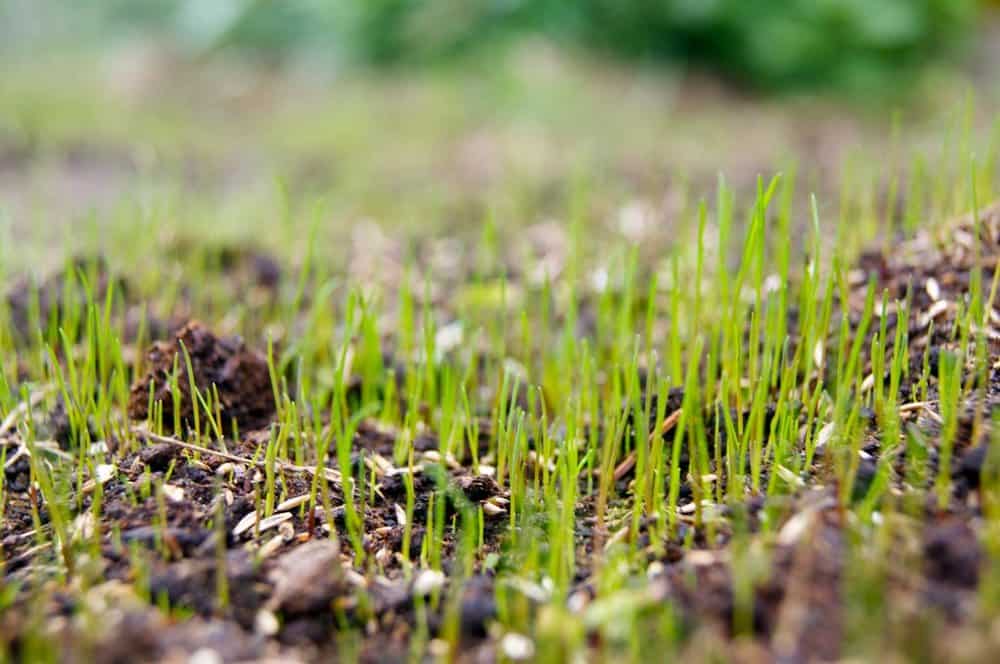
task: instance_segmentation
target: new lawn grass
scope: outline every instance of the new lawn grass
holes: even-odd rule
[[[712,188],[693,185],[679,201],[633,199],[581,168],[548,201],[513,182],[466,211],[464,231],[433,215],[463,208],[418,206],[416,227],[355,222],[349,244],[332,245],[334,215],[321,195],[279,186],[265,213],[254,203],[190,201],[180,186],[94,213],[74,228],[82,250],[37,279],[23,278],[18,246],[4,246],[6,296],[0,303],[0,435],[3,577],[0,640],[5,658],[21,661],[154,659],[189,656],[383,659],[720,659],[955,658],[982,661],[997,651],[1000,533],[997,526],[998,274],[997,145],[965,127],[929,156],[902,157],[873,180],[846,162],[839,201],[825,202],[804,192],[793,167],[737,193],[722,179]],[[618,211],[610,224],[596,212],[609,205]],[[259,221],[239,233],[242,214]]]

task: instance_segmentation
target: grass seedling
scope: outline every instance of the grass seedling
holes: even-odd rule
[[[484,650],[502,659],[552,661],[624,658],[733,659],[732,639],[705,637],[702,593],[719,593],[739,647],[778,649],[815,602],[802,583],[832,592],[837,617],[816,634],[842,629],[840,658],[865,656],[897,638],[912,588],[929,588],[920,548],[937,527],[960,521],[975,534],[982,561],[975,620],[961,623],[970,633],[995,621],[1000,601],[994,562],[1000,553],[995,440],[976,491],[968,459],[992,424],[988,407],[1000,272],[982,273],[995,263],[989,200],[996,192],[1000,121],[981,142],[965,112],[939,150],[911,153],[897,121],[879,169],[858,149],[843,163],[841,183],[815,179],[804,158],[781,177],[730,186],[720,175],[713,201],[681,177],[661,200],[646,181],[608,190],[601,171],[583,173],[563,188],[524,182],[491,190],[481,230],[396,223],[455,217],[446,177],[427,202],[407,186],[402,205],[350,188],[319,202],[293,178],[258,200],[235,195],[232,215],[191,194],[158,196],[89,218],[71,237],[123,264],[122,279],[95,261],[67,261],[59,277],[0,300],[0,485],[6,579],[30,581],[0,597],[0,623],[17,627],[18,657],[47,656],[42,629],[4,612],[52,616],[52,587],[69,606],[92,606],[99,576],[90,565],[105,556],[116,578],[130,578],[140,598],[178,622],[190,611],[151,596],[152,579],[214,559],[214,609],[220,622],[246,614],[245,594],[231,587],[226,567],[245,547],[257,550],[255,588],[266,591],[287,552],[325,536],[341,543],[335,596],[318,608],[345,658],[403,637],[415,658],[461,659],[477,599],[486,606]],[[266,353],[269,388],[277,409],[266,430],[240,431],[229,384],[199,385],[193,350],[182,345],[161,385],[136,396],[128,386],[148,368],[143,352],[153,337],[170,339],[175,320],[190,314]],[[264,287],[237,240],[259,217],[275,217],[266,241],[291,258],[278,285]],[[973,218],[952,235],[905,241],[971,203]],[[259,525],[308,484],[308,496],[276,530]],[[374,226],[345,246],[340,221],[364,214]],[[363,122],[334,132],[338,151],[369,132]],[[226,519],[251,512],[256,524],[238,536],[226,530]],[[18,252],[0,244],[0,276],[11,277]],[[380,186],[359,160],[344,178]],[[380,608],[396,592],[412,602],[412,613]],[[131,400],[147,400],[148,422],[129,421]],[[83,609],[67,625],[89,631],[93,618]],[[874,243],[890,253],[858,260],[858,251]],[[177,447],[165,463],[145,443]],[[830,562],[839,581],[827,583],[816,563]],[[186,530],[216,538],[189,547]],[[415,594],[413,585],[428,572],[432,590]],[[912,644],[886,657],[927,654]],[[329,137],[308,132],[318,151]],[[824,193],[806,198],[801,180]],[[940,515],[926,513],[928,493]],[[972,145],[988,154],[966,159]]]

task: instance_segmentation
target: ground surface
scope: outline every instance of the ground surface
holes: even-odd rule
[[[1000,498],[993,425],[1000,403],[1000,317],[995,302],[1000,227],[993,90],[968,106],[922,101],[894,134],[887,118],[814,100],[773,108],[694,80],[668,81],[566,62],[531,49],[500,75],[448,74],[415,81],[337,82],[329,99],[288,94],[307,87],[254,74],[187,72],[176,81],[156,59],[133,71],[112,65],[54,93],[39,77],[11,75],[0,102],[14,120],[0,127],[3,302],[0,306],[0,439],[2,462],[0,648],[19,661],[245,661],[260,658],[384,661],[682,657],[746,661],[866,659],[986,661],[1000,651]],[[768,206],[764,179],[784,170]]]

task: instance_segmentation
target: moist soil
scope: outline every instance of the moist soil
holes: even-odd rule
[[[275,403],[267,357],[251,350],[238,338],[218,338],[201,323],[192,321],[179,330],[171,341],[155,343],[146,355],[147,372],[131,388],[127,413],[132,420],[143,421],[151,416],[150,404],[161,404],[163,421],[168,423],[178,419],[184,424],[190,426],[198,410],[204,408],[192,394],[192,384],[203,394],[212,395],[213,406],[210,410],[225,426],[235,422],[239,429],[254,429],[268,424],[275,414]]]
[[[35,535],[49,518],[28,478],[30,470],[15,431],[0,432],[7,455],[5,517],[0,532],[5,587],[17,587],[9,607],[0,612],[0,637],[16,658],[30,653],[27,634],[41,620],[68,661],[180,661],[206,651],[227,662],[269,657],[313,662],[352,654],[364,661],[403,661],[446,629],[444,596],[457,587],[459,661],[492,661],[497,658],[495,579],[508,532],[508,492],[491,477],[475,473],[472,460],[440,454],[434,431],[424,431],[414,442],[413,519],[409,552],[404,552],[407,483],[393,459],[400,432],[369,416],[361,421],[353,440],[351,462],[367,470],[354,493],[364,518],[360,542],[347,537],[345,498],[338,474],[316,469],[337,467],[335,458],[308,459],[308,466],[277,464],[275,515],[259,520],[265,475],[262,450],[276,437],[275,404],[266,356],[239,339],[216,334],[203,323],[155,327],[160,339],[145,353],[142,373],[131,388],[127,414],[141,444],[130,450],[105,441],[117,458],[115,473],[98,486],[81,484],[74,534],[95,544],[80,565],[102,581],[90,589],[60,587],[51,552]],[[648,529],[640,528],[641,546],[648,557],[646,600],[672,605],[696,652],[739,661],[833,661],[848,655],[840,648],[846,634],[865,630],[846,609],[851,576],[871,567],[847,557],[850,511],[843,509],[828,459],[821,448],[795,493],[721,506],[721,524],[711,528],[696,518],[690,486],[681,489],[679,533],[670,541],[651,541]],[[922,643],[918,634],[931,622],[956,636],[971,627],[985,559],[981,546],[982,509],[978,494],[990,440],[989,423],[1000,401],[1000,334],[986,334],[990,370],[987,388],[966,402],[955,444],[949,502],[942,508],[931,491],[894,472],[889,493],[906,506],[913,538],[888,544],[900,566],[881,564],[893,606],[890,628],[913,633],[911,656],[943,656],[943,645]],[[988,289],[1000,252],[1000,205],[951,224],[946,235],[923,234],[889,252],[866,253],[851,274],[851,296],[836,305],[858,320],[870,281],[909,308],[909,371],[900,392],[905,405],[918,395],[919,367],[957,349],[951,330],[977,269]],[[578,573],[566,607],[579,612],[596,600],[595,566],[616,528],[597,519],[598,499],[581,477],[576,526]],[[484,507],[483,540],[472,572],[460,570],[457,541],[449,528],[443,530],[442,574],[422,569],[419,562],[430,505],[442,503],[449,523],[471,505]],[[734,578],[731,539],[736,526],[754,534],[772,513],[784,519],[774,538],[752,543],[769,548],[765,566],[753,580]],[[927,400],[905,410],[904,421],[925,439],[929,479],[934,477],[938,461],[937,372],[932,368]],[[211,407],[226,428],[225,446],[202,451],[185,443],[199,407],[191,398],[191,386],[214,397]],[[235,250],[222,265],[270,288],[280,284],[281,266],[267,255]],[[884,448],[873,417],[856,471],[854,498],[862,501]],[[616,495],[607,513],[627,509],[631,466],[624,462],[615,471]],[[162,422],[181,426],[175,439],[152,435],[146,428],[152,402],[160,402]],[[106,618],[97,627],[73,621],[76,603],[97,602]],[[17,330],[29,330],[30,306],[16,290],[9,297]],[[68,425],[57,407],[45,415],[57,452]],[[42,616],[27,607],[33,590],[56,587]],[[65,299],[58,277],[41,290],[52,307]],[[880,311],[890,332],[902,319],[897,304]],[[668,418],[679,409],[684,392],[674,389],[664,409]],[[315,488],[322,499],[314,511],[301,499]],[[490,428],[483,420],[477,443],[485,454]],[[86,517],[99,494],[101,522]],[[351,565],[361,546],[368,564],[360,570]],[[105,290],[112,279],[101,265],[99,286]],[[603,645],[596,629],[590,636],[596,655]]]

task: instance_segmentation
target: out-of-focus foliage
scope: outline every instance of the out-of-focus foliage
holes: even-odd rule
[[[679,58],[708,65],[756,84],[771,87],[803,86],[820,83],[851,87],[879,85],[960,43],[971,27],[976,5],[968,0],[622,0],[584,0],[577,5],[585,15],[579,20],[581,38],[605,49],[640,57]]]
[[[194,49],[238,49],[277,58],[309,51],[373,64],[403,64],[445,59],[517,35],[542,35],[564,43],[638,59],[700,64],[755,86],[775,88],[826,85],[857,88],[889,85],[957,46],[972,32],[978,1],[970,0],[217,0],[106,0],[89,4],[101,25],[156,31]],[[60,0],[72,11],[82,11],[76,0]]]
[[[628,57],[700,64],[761,87],[797,87],[817,84],[850,87],[868,87],[891,84],[894,78],[903,77],[931,58],[947,53],[971,32],[977,7],[975,0],[520,0],[431,0],[423,3],[409,0],[356,0],[360,52],[376,61],[404,61],[409,58],[448,54],[482,43],[499,34],[535,31],[572,43]]]

